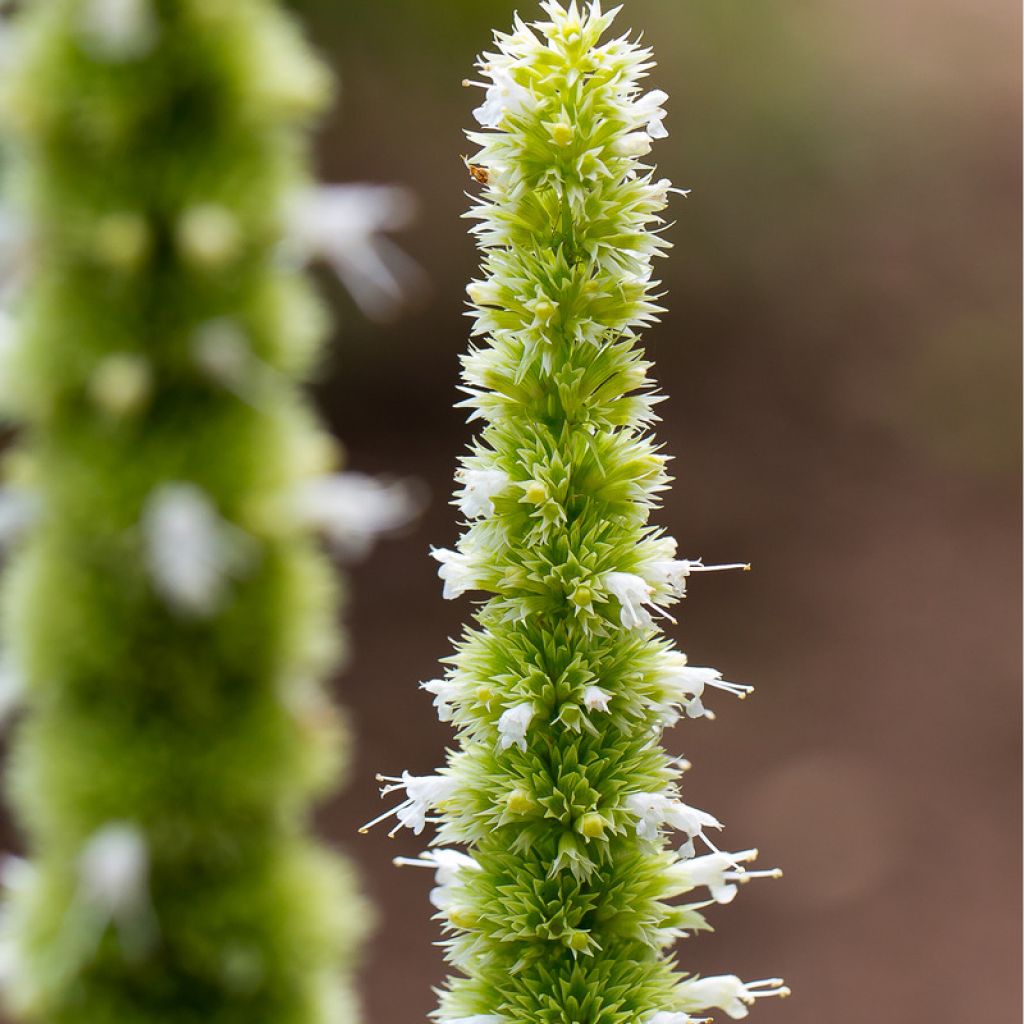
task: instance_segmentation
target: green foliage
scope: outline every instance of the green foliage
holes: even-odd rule
[[[4,593],[5,654],[24,681],[27,716],[15,732],[9,774],[10,796],[28,833],[31,864],[13,867],[0,947],[10,1007],[22,1019],[99,1024],[309,1024],[346,1019],[349,996],[339,973],[367,917],[345,867],[305,836],[309,800],[337,778],[343,728],[318,682],[338,655],[333,623],[337,594],[330,567],[288,497],[305,478],[328,469],[330,448],[298,386],[315,357],[326,319],[301,272],[278,255],[290,195],[305,183],[308,126],[330,96],[329,76],[310,56],[293,22],[270,0],[158,0],[150,4],[52,0],[31,4],[15,28],[16,61],[3,86],[3,118],[16,141],[10,184],[30,226],[31,285],[18,313],[18,342],[5,362],[3,401],[25,429],[6,474],[13,490],[35,496],[37,520],[13,551]]]
[[[404,791],[405,800],[389,813],[417,832],[433,820],[439,843],[467,844],[469,854],[437,849],[414,861],[439,873],[432,899],[446,930],[448,958],[457,971],[442,999],[439,1020],[469,1024],[681,1024],[713,1006],[739,1018],[757,996],[787,993],[779,980],[745,984],[733,976],[698,979],[677,972],[668,950],[678,937],[706,928],[702,908],[732,899],[738,883],[760,874],[742,867],[756,852],[720,853],[703,834],[720,823],[680,800],[678,786],[684,767],[658,743],[662,731],[681,716],[710,717],[700,698],[708,685],[743,697],[751,688],[726,682],[712,669],[692,668],[660,633],[653,618],[684,596],[687,576],[712,567],[676,558],[676,544],[649,521],[668,482],[664,458],[648,431],[656,399],[637,333],[659,313],[651,261],[668,247],[658,233],[670,186],[641,161],[664,134],[664,92],[642,93],[639,83],[653,66],[650,51],[622,37],[601,42],[614,17],[595,3],[582,12],[551,1],[542,5],[549,19],[497,37],[498,51],[480,59],[487,97],[475,116],[488,131],[469,133],[478,150],[469,167],[485,187],[469,215],[483,256],[483,277],[469,286],[476,343],[464,361],[465,405],[485,425],[460,470],[457,503],[468,520],[456,550],[435,551],[448,598],[481,590],[489,596],[449,662],[445,678],[424,683],[440,712],[458,731],[459,748],[437,776],[389,778],[384,793]],[[712,899],[681,905],[672,900],[706,886]],[[678,850],[667,849],[666,824],[685,833]],[[713,852],[695,857],[697,840]]]

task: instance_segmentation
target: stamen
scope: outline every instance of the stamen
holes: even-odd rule
[[[711,572],[736,570],[747,571],[751,571],[752,567],[750,563],[734,563],[704,566],[699,559],[690,563],[690,572]]]
[[[395,857],[392,862],[397,867],[407,866],[424,867],[437,870],[437,864],[422,858],[417,858]]]
[[[791,994],[791,990],[785,986],[783,978],[771,978],[745,983],[748,996],[753,999],[765,997],[777,996],[783,998],[787,997]],[[763,991],[755,991],[755,988],[763,988]]]
[[[732,682],[725,680],[709,680],[707,684],[736,696],[740,699],[744,699],[755,691],[755,687],[748,684],[741,684]]]
[[[408,801],[392,808],[362,826],[358,830],[359,834],[365,834],[376,825],[396,814]]]

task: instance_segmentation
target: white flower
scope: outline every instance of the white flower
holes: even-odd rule
[[[443,598],[448,600],[455,599],[470,590],[476,589],[476,583],[469,555],[447,549],[432,549],[431,554],[434,559],[441,563],[438,572],[439,577],[444,581]]]
[[[652,148],[650,135],[643,131],[637,131],[616,138],[612,145],[612,150],[616,155],[626,157],[640,157],[649,154]]]
[[[419,288],[423,275],[421,269],[384,234],[404,229],[414,220],[416,204],[412,193],[402,187],[364,184],[346,184],[307,189],[293,197],[287,215],[289,237],[284,247],[304,263],[320,257],[329,263],[364,314],[374,320],[386,321],[392,318],[411,292]]]
[[[781,878],[781,872],[777,869],[758,871],[747,871],[740,865],[755,859],[759,853],[755,848],[736,853],[714,852],[700,857],[680,859],[667,870],[667,876],[672,883],[674,896],[685,893],[699,886],[705,886],[718,904],[726,904],[733,900],[737,891],[737,884],[759,877]]]
[[[212,502],[201,489],[189,483],[169,483],[159,487],[150,496],[143,511],[142,526],[147,563],[155,588],[173,609],[187,615],[208,616],[216,610],[223,597],[232,555],[227,524],[219,517]]]
[[[666,824],[683,832],[691,842],[695,836],[703,836],[703,829],[710,827],[719,829],[724,827],[711,815],[664,794],[654,793],[637,793],[627,797],[626,803],[627,809],[638,818],[637,827],[637,835],[649,839],[657,839],[661,825]]]
[[[714,714],[703,706],[702,699],[705,687],[711,686],[743,699],[755,689],[750,685],[734,683],[724,680],[720,672],[710,668],[688,666],[684,655],[675,652],[668,667],[661,677],[661,681],[668,692],[671,703],[684,703],[687,715],[692,718],[706,717],[714,719]]]
[[[88,903],[99,910],[109,919],[120,919],[134,915],[148,905],[149,854],[146,839],[138,827],[129,823],[116,822],[104,826],[91,837],[79,856],[78,869],[82,895]]]
[[[439,721],[444,722],[452,721],[454,714],[453,702],[457,699],[460,693],[460,686],[452,681],[441,679],[420,683],[421,688],[435,695],[433,705],[437,708]]]
[[[509,476],[500,469],[464,469],[459,471],[457,477],[463,484],[456,503],[465,516],[475,518],[491,514],[494,510],[493,498],[503,492],[511,482]]]
[[[531,702],[524,702],[516,705],[503,712],[499,719],[498,728],[500,739],[500,749],[505,750],[516,744],[523,752],[527,749],[526,736],[529,725],[536,713]]]
[[[700,1019],[692,1017],[688,1013],[678,1012],[660,1011],[647,1018],[646,1024],[697,1024]]]
[[[652,139],[659,139],[669,137],[663,123],[666,113],[662,106],[669,99],[668,94],[661,90],[653,90],[639,99],[634,105],[633,110],[638,118],[646,121],[646,133]]]
[[[610,694],[596,685],[592,685],[587,687],[584,691],[583,702],[587,709],[592,711],[597,710],[606,713],[609,709]]]
[[[421,510],[422,503],[418,488],[410,481],[381,479],[360,473],[349,472],[305,479],[299,483],[293,495],[295,514],[307,525],[322,532],[343,557],[354,561],[367,555],[378,537],[396,532],[414,520]]]
[[[603,577],[604,584],[610,593],[619,600],[621,607],[621,622],[625,628],[645,628],[652,625],[652,619],[644,605],[653,605],[654,588],[643,578],[632,573],[608,572]]]
[[[706,566],[701,560],[654,559],[644,565],[644,576],[653,586],[666,589],[674,595],[680,597],[684,596],[686,589],[686,580],[692,573],[740,570],[749,571],[751,567],[748,563],[732,563]]]
[[[414,866],[432,868],[435,872],[435,887],[430,894],[430,902],[439,910],[443,910],[452,905],[451,888],[460,882],[462,873],[466,871],[480,871],[480,866],[473,858],[457,850],[444,848],[426,852],[416,859],[398,857],[392,862],[398,866]]]
[[[452,797],[456,787],[456,781],[449,776],[437,775],[418,777],[404,771],[401,777],[378,776],[378,780],[389,783],[381,789],[382,797],[404,789],[407,799],[365,825],[359,830],[362,834],[380,822],[394,815],[398,818],[398,823],[388,835],[393,836],[404,826],[411,829],[417,835],[422,832],[428,819],[428,812]]]
[[[517,83],[508,68],[500,67],[485,71],[486,75],[492,79],[492,84],[487,87],[485,102],[473,112],[474,116],[481,125],[488,128],[498,128],[506,115],[518,115],[531,102],[531,95],[529,91]]]
[[[686,588],[686,580],[696,565],[687,560],[667,559],[656,559],[644,565],[644,577],[655,587],[665,589],[677,596],[684,596]]]
[[[84,47],[94,58],[115,62],[135,60],[146,56],[152,49],[159,35],[159,27],[151,0],[86,0],[79,13],[78,30]]]
[[[747,983],[733,975],[693,979],[680,984],[678,991],[682,1004],[689,1010],[721,1009],[732,1019],[742,1019],[748,1016],[748,1007],[758,998],[774,996],[785,997],[791,994],[781,979],[768,979]]]

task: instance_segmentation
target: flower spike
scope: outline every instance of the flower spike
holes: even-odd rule
[[[418,833],[433,822],[441,849],[401,862],[434,869],[432,900],[445,930],[444,946],[453,971],[435,1017],[439,1024],[697,1024],[715,1009],[739,1018],[756,999],[787,992],[779,981],[745,983],[732,975],[699,980],[676,972],[668,948],[678,939],[709,927],[703,913],[733,900],[743,882],[780,873],[748,869],[757,851],[726,852],[708,837],[723,826],[712,814],[684,802],[680,786],[688,763],[668,755],[657,740],[678,720],[714,717],[702,701],[712,689],[743,699],[753,687],[728,681],[716,669],[690,666],[660,631],[699,573],[750,568],[746,563],[711,564],[678,557],[677,544],[649,521],[668,486],[665,456],[649,431],[658,397],[637,339],[661,311],[654,261],[666,252],[663,211],[674,189],[645,162],[656,141],[667,137],[666,93],[640,85],[654,65],[648,48],[608,33],[616,13],[594,4],[545,2],[541,20],[499,34],[470,85],[483,89],[466,165],[479,191],[469,214],[483,270],[467,289],[473,343],[463,362],[462,405],[483,428],[456,472],[456,503],[465,529],[455,545],[432,550],[447,600],[472,592],[485,599],[441,678],[424,683],[441,719],[456,728],[458,746],[439,775],[383,780],[406,798],[382,816]]]

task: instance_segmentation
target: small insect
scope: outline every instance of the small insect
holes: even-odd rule
[[[486,167],[476,164],[471,163],[466,157],[463,157],[464,162],[473,180],[480,184],[484,185],[488,184],[490,176],[489,171]]]

